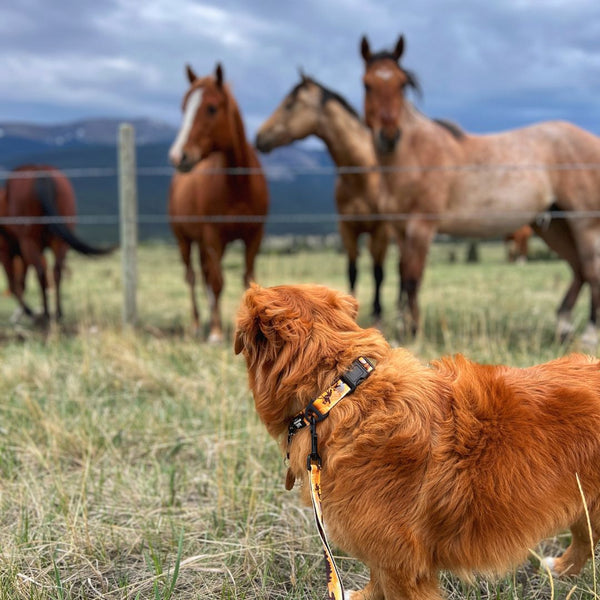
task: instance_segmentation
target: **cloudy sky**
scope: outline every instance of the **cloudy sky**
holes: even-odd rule
[[[186,88],[184,65],[188,61],[200,76],[209,73],[220,60],[240,104],[251,135],[298,79],[298,67],[340,93],[362,112],[362,65],[358,48],[361,35],[366,34],[374,50],[392,47],[401,32],[407,40],[403,64],[418,74],[425,94],[418,104],[427,115],[455,120],[468,130],[478,132],[500,130],[544,119],[565,118],[600,134],[600,2],[596,0],[250,0],[93,0],[20,0],[0,5],[0,121],[65,122],[87,117],[148,117],[179,124],[181,97]]]

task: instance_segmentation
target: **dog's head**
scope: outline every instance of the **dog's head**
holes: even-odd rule
[[[243,353],[247,362],[250,387],[254,395],[257,411],[271,434],[276,437],[285,429],[287,421],[310,401],[323,385],[330,385],[332,373],[339,364],[348,365],[356,358],[350,337],[362,331],[356,322],[358,303],[353,297],[322,286],[310,285],[281,286],[266,288],[253,284],[244,294],[238,314],[234,348],[236,354]]]
[[[235,354],[242,352],[249,359],[255,358],[260,354],[278,354],[284,346],[304,347],[312,335],[318,336],[329,333],[333,330],[344,331],[357,328],[355,320],[358,313],[358,304],[354,297],[317,285],[293,285],[264,288],[253,283],[243,296],[238,316],[235,343]]]

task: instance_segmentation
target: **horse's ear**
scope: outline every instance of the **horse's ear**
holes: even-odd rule
[[[307,81],[307,77],[303,70],[303,69],[300,65],[298,68],[298,72],[301,79],[302,84],[305,84]]]
[[[222,87],[224,79],[224,72],[221,63],[217,63],[215,71],[215,76],[218,87]]]
[[[190,83],[193,83],[197,78],[197,77],[195,73],[189,64],[186,64],[186,71],[187,77]]]
[[[371,57],[371,53],[369,43],[366,36],[364,35],[363,34],[361,41],[361,54],[364,60],[367,62],[369,61]]]
[[[400,35],[397,42],[394,50],[393,55],[396,61],[397,62],[398,62],[402,55],[404,51],[405,43],[404,36]]]

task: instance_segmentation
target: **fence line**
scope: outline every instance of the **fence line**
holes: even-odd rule
[[[137,252],[137,226],[142,223],[192,222],[201,223],[313,223],[345,221],[385,221],[396,222],[410,219],[431,220],[441,220],[451,214],[453,219],[468,220],[486,218],[509,220],[511,215],[522,214],[526,221],[535,221],[541,226],[547,225],[554,218],[600,218],[600,211],[546,211],[539,213],[528,211],[480,211],[460,214],[450,213],[433,214],[429,213],[385,213],[360,215],[323,214],[233,215],[187,216],[172,218],[165,214],[155,215],[139,215],[137,211],[137,181],[139,177],[160,176],[171,176],[175,170],[170,167],[136,167],[135,133],[132,125],[124,123],[119,127],[118,167],[61,168],[61,173],[70,178],[83,178],[118,177],[119,199],[119,215],[89,215],[74,217],[46,216],[32,217],[0,217],[0,225],[24,226],[34,224],[49,224],[53,223],[107,225],[119,224],[122,258],[123,290],[123,326],[133,326],[136,320]],[[499,171],[581,171],[600,170],[600,163],[564,163],[555,165],[531,164],[487,164],[412,166],[300,166],[277,166],[253,168],[218,168],[202,169],[203,174],[223,174],[244,175],[262,173],[269,178],[287,178],[291,175],[334,175],[380,173],[484,172]],[[0,179],[29,179],[52,173],[40,171],[21,171],[17,173],[0,170]]]
[[[434,214],[430,213],[375,213],[360,215],[347,215],[336,213],[326,213],[314,214],[300,213],[260,215],[194,215],[171,217],[166,214],[140,214],[127,220],[139,224],[198,223],[230,224],[245,223],[282,224],[311,224],[343,222],[395,222],[411,220],[438,221],[448,218],[467,221],[474,219],[491,218],[501,221],[509,221],[513,215],[523,215],[541,226],[553,219],[577,219],[600,218],[600,210],[550,211],[535,212],[529,211],[472,211],[468,213],[443,212]],[[123,221],[122,216],[117,214],[106,215],[83,215],[67,217],[53,216],[19,217],[0,217],[0,225],[43,225],[56,223],[86,225],[118,225]]]
[[[278,179],[292,175],[333,175],[378,173],[393,173],[470,172],[511,171],[523,172],[532,171],[595,171],[600,170],[600,163],[560,163],[552,165],[534,163],[530,164],[519,164],[504,163],[500,164],[431,165],[387,166],[380,165],[368,166],[270,166],[261,167],[203,168],[202,175],[222,174],[237,175],[263,174],[269,178]],[[90,167],[88,168],[65,168],[60,171],[70,178],[91,178],[116,177],[120,170],[115,167]],[[138,177],[155,176],[172,176],[175,172],[174,168],[166,166],[138,167],[136,171]],[[9,170],[0,170],[0,179],[30,179],[45,174],[51,175],[51,172],[37,171],[20,171],[16,173]]]

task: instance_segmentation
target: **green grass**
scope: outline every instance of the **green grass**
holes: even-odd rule
[[[71,272],[64,284],[65,324],[42,332],[24,321],[15,326],[8,323],[15,305],[11,298],[0,299],[0,600],[109,599],[303,599],[324,597],[324,578],[320,546],[309,509],[299,507],[296,493],[283,490],[285,470],[277,448],[255,416],[242,358],[234,356],[231,347],[233,319],[241,293],[242,256],[237,247],[226,254],[223,311],[229,341],[219,346],[210,346],[189,334],[189,299],[175,247],[149,244],[139,250],[139,327],[122,331],[119,256],[87,261],[72,254],[69,259]],[[550,359],[577,347],[578,341],[563,347],[554,340],[555,309],[568,283],[568,268],[560,262],[542,260],[519,266],[506,263],[500,245],[482,245],[480,264],[448,261],[451,251],[463,258],[464,245],[437,244],[433,249],[422,290],[423,331],[407,346],[425,360],[447,353],[462,352],[479,361],[526,365]],[[266,285],[307,281],[346,290],[345,257],[340,253],[315,251],[283,256],[264,254],[258,257],[257,278]],[[479,581],[469,586],[445,575],[444,587],[453,598],[550,598],[551,583],[530,563],[498,582]],[[395,309],[398,283],[395,248],[391,248],[384,287],[384,333],[397,340]],[[362,252],[359,283],[360,323],[368,326],[372,288],[368,256]],[[582,577],[564,583],[554,582],[556,598],[564,598],[577,586],[572,598],[592,598],[593,579],[590,567]],[[367,570],[354,559],[339,557],[346,587],[364,585]],[[577,306],[576,320],[581,331],[588,311],[588,295]],[[36,285],[30,279],[27,290],[32,304],[39,305]],[[567,542],[559,538],[547,542],[555,552]]]

